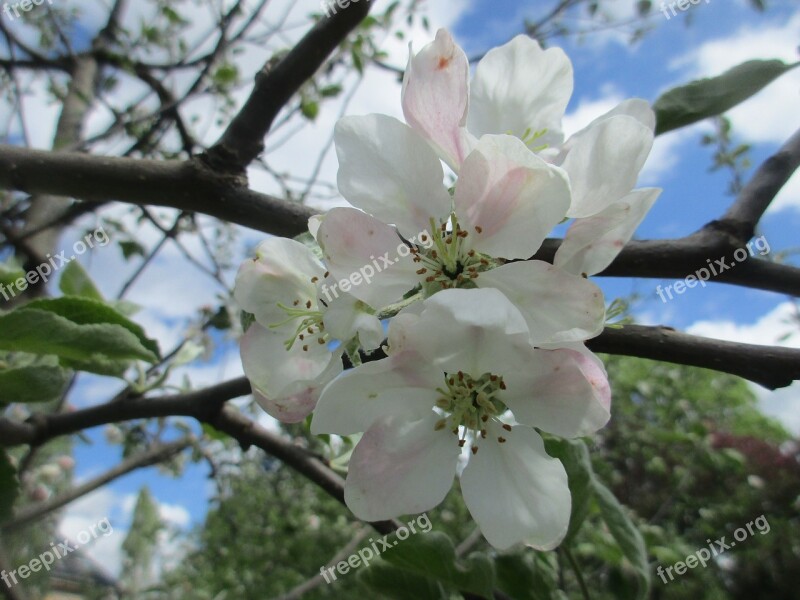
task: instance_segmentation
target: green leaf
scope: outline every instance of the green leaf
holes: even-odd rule
[[[630,563],[635,573],[637,588],[634,597],[638,600],[644,600],[648,598],[650,586],[650,574],[647,551],[643,537],[632,521],[624,508],[609,489],[601,482],[597,478],[593,478],[593,486],[595,497],[603,519],[622,552]]]
[[[332,84],[321,88],[319,92],[321,97],[325,98],[338,96],[343,90],[342,86],[338,84]]]
[[[367,568],[360,570],[358,574],[358,581],[372,593],[377,592],[383,597],[395,600],[449,600],[450,596],[441,586],[431,579],[417,575],[391,565],[380,559]]]
[[[119,245],[125,259],[128,260],[132,257],[137,255],[141,256],[145,256],[145,250],[143,246],[137,242],[133,241],[120,241]]]
[[[59,288],[64,295],[73,296],[77,296],[99,301],[104,301],[103,297],[83,267],[76,261],[71,261],[63,271],[59,284]]]
[[[19,494],[19,483],[17,477],[16,470],[13,466],[5,450],[0,449],[0,524],[12,516],[13,505]]]
[[[304,99],[301,103],[300,108],[302,113],[305,118],[312,121],[315,120],[319,113],[320,108],[319,103],[313,100],[308,99]]]
[[[235,84],[239,76],[239,72],[237,66],[231,63],[227,63],[220,66],[212,75],[212,79],[217,86],[222,87]]]
[[[217,441],[225,441],[229,439],[228,435],[218,430],[211,425],[206,423],[202,423],[202,430],[205,435],[212,440]]]
[[[474,553],[465,559],[458,559],[452,541],[446,534],[439,532],[430,532],[422,535],[417,535],[404,541],[395,541],[395,545],[381,555],[384,560],[402,569],[452,586],[459,590],[470,592],[491,598],[493,594],[495,574],[492,562],[485,554]]]
[[[135,359],[156,362],[159,356],[143,345],[139,338],[127,328],[115,323],[80,324],[48,310],[33,309],[26,306],[0,316],[0,350],[5,350],[57,356],[62,366],[106,375],[120,376],[124,371],[128,362]]]
[[[653,105],[657,118],[656,134],[659,135],[723,113],[751,97],[781,75],[794,68],[800,63],[787,64],[779,60],[751,60],[735,67],[716,77],[698,80],[665,92]]]
[[[572,499],[572,507],[568,532],[565,538],[565,543],[568,544],[573,540],[589,513],[593,492],[593,481],[594,477],[588,449],[582,440],[568,440],[556,438],[548,438],[546,442],[546,450],[549,455],[560,460],[564,466],[568,476],[569,486]]]
[[[63,368],[48,366],[27,366],[0,370],[0,403],[22,403],[49,402],[60,398],[70,379],[70,375]]]
[[[153,355],[153,363],[160,358],[160,352],[157,342],[147,337],[142,327],[129,319],[108,304],[85,298],[65,297],[53,299],[37,299],[25,305],[20,309],[33,309],[50,311],[80,325],[103,324],[111,324],[123,327],[136,336],[143,347]]]
[[[497,576],[497,585],[500,590],[516,600],[553,600],[554,586],[536,566],[530,555],[509,554],[497,556],[495,560],[495,565]]]

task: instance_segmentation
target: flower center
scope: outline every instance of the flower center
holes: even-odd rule
[[[548,144],[541,144],[534,146],[537,141],[548,133],[548,129],[544,129],[536,131],[533,131],[531,127],[528,127],[522,134],[518,136],[524,144],[534,152],[536,153],[549,148]],[[512,132],[508,132],[509,135],[516,135]]]
[[[269,328],[276,329],[288,326],[294,328],[290,336],[285,342],[286,351],[290,351],[296,342],[301,342],[303,351],[308,352],[313,344],[322,345],[326,344],[330,336],[326,333],[323,321],[324,313],[315,307],[311,300],[296,299],[291,307],[280,303],[276,305],[287,314],[287,318],[283,321],[271,324]]]
[[[449,428],[455,435],[459,435],[459,446],[464,447],[469,433],[473,439],[472,452],[477,453],[479,439],[487,438],[486,424],[490,419],[498,417],[506,411],[506,407],[497,397],[498,393],[506,388],[503,377],[486,372],[477,379],[461,371],[453,374],[445,374],[445,386],[436,389],[441,395],[434,405],[446,414],[435,424],[436,431]],[[501,437],[497,440],[503,444],[506,440]],[[510,426],[504,425],[505,429],[510,430]]]
[[[423,277],[423,292],[425,297],[429,297],[435,293],[444,289],[459,288],[477,288],[474,280],[478,278],[480,272],[489,270],[496,266],[495,261],[469,248],[466,241],[470,234],[459,225],[456,215],[451,215],[452,228],[448,231],[447,223],[443,223],[438,228],[431,218],[431,229],[440,235],[434,235],[432,248],[416,248],[412,250],[414,262],[420,265],[417,274]],[[476,227],[477,234],[482,231],[480,227]]]

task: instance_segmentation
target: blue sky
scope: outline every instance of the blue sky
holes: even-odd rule
[[[800,10],[795,2],[776,2],[766,16],[757,14],[742,0],[712,0],[692,8],[692,23],[688,27],[684,16],[667,20],[657,11],[650,22],[655,28],[634,46],[628,45],[625,33],[606,31],[579,39],[556,40],[572,60],[575,71],[575,91],[566,120],[575,130],[629,96],[655,100],[665,89],[699,76],[715,75],[748,58],[796,58],[800,34]],[[642,297],[633,310],[640,323],[661,323],[707,335],[767,345],[790,327],[780,322],[791,310],[785,296],[711,283],[705,289],[695,288],[665,305],[656,294],[656,286],[675,282],[602,278],[598,282],[610,299],[635,293]],[[665,191],[636,234],[640,238],[663,238],[685,236],[723,213],[732,200],[726,193],[729,177],[725,171],[710,175],[711,151],[698,143],[708,124],[660,138],[640,184],[662,186]],[[135,495],[144,484],[149,485],[172,523],[181,526],[202,521],[211,491],[204,463],[189,467],[182,478],[176,481],[149,469],[126,477],[68,510],[65,531],[79,529],[79,524],[109,516],[119,533],[97,548],[96,557],[112,570],[118,565],[119,549]],[[131,298],[148,307],[137,317],[159,340],[166,351],[179,339],[197,306],[212,303],[219,290],[186,267],[176,249],[168,250],[132,291]],[[550,3],[509,0],[427,0],[432,27],[448,26],[469,54],[484,51],[520,32],[524,17],[535,19]],[[800,75],[793,71],[731,114],[736,141],[753,142],[752,161],[757,166],[800,126],[797,100],[800,95]],[[795,178],[776,208],[770,210],[760,227],[774,254],[798,245],[800,225],[800,178]],[[376,112],[399,114],[399,88],[391,76],[377,70],[369,73],[346,113]],[[300,170],[307,165],[307,145],[326,138],[338,115],[337,107],[325,107],[317,122],[273,158],[276,166]],[[183,369],[200,386],[240,374],[236,343],[218,337],[220,344],[211,360]],[[76,445],[77,477],[82,480],[108,468],[119,459],[119,448],[106,443],[101,429],[88,432],[93,445]],[[137,263],[124,264],[114,250],[105,250],[93,256],[88,264],[103,291],[111,297]],[[800,394],[797,386],[774,394],[758,391],[767,409],[800,432],[796,407]],[[108,380],[84,378],[76,395],[80,407],[110,397]],[[242,60],[246,79],[263,61],[264,55],[252,50]],[[53,129],[31,123],[33,145],[46,145]],[[36,118],[41,124],[53,122],[56,108],[41,99]],[[405,44],[387,41],[394,64],[404,65]],[[608,4],[617,16],[630,15],[631,0],[611,0]],[[335,159],[329,153],[322,171],[329,181],[335,181]],[[273,191],[263,173],[250,173],[255,188]],[[411,37],[416,48],[433,36],[416,28]],[[242,239],[253,245],[264,235],[242,231]],[[298,17],[319,2],[298,2]],[[142,243],[158,240],[153,232],[141,231]],[[100,126],[103,115],[97,114],[91,123]],[[797,335],[785,343],[799,346]],[[92,31],[97,23],[88,21],[85,29]],[[378,11],[384,0],[373,0]],[[210,125],[208,137],[216,132]]]

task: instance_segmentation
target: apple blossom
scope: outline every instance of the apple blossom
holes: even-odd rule
[[[345,435],[365,431],[353,453],[345,486],[345,500],[356,516],[370,522],[428,510],[439,504],[451,488],[463,448],[469,460],[460,477],[464,501],[489,542],[502,550],[521,542],[542,549],[552,549],[563,539],[568,527],[571,499],[563,465],[546,454],[542,439],[534,428],[565,437],[583,436],[602,427],[609,418],[610,392],[602,366],[586,349],[581,352],[566,348],[547,350],[532,348],[525,318],[502,293],[494,289],[446,290],[401,313],[390,323],[388,358],[354,368],[325,387],[313,417],[312,432]]]

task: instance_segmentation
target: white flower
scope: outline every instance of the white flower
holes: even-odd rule
[[[257,248],[256,258],[245,260],[237,275],[234,295],[241,308],[255,316],[255,320],[241,340],[241,354],[245,373],[252,385],[254,398],[270,415],[284,422],[302,421],[313,410],[322,387],[342,371],[342,347],[332,352],[329,345],[334,340],[347,342],[356,337],[365,348],[377,348],[383,338],[383,329],[377,318],[363,303],[345,294],[328,305],[319,299],[319,289],[326,276],[325,268],[309,248],[299,242],[283,238],[268,238]]]
[[[410,59],[403,86],[403,108],[407,122],[436,149],[440,156],[457,172],[465,167],[464,162],[480,136],[491,134],[511,134],[522,140],[529,148],[565,170],[569,177],[572,195],[566,216],[578,219],[572,227],[581,227],[578,232],[569,231],[555,264],[576,274],[593,274],[606,267],[628,241],[658,195],[654,189],[630,194],[654,142],[655,115],[646,100],[634,99],[625,101],[564,142],[561,127],[562,118],[573,89],[573,69],[567,56],[558,48],[543,50],[535,40],[521,34],[502,46],[489,51],[477,66],[473,82],[469,84],[467,57],[446,30],[439,30],[435,40]],[[580,219],[599,216],[600,221],[582,225]]]
[[[560,462],[548,456],[536,428],[564,437],[582,436],[601,428],[609,419],[610,393],[602,365],[585,348],[581,353],[570,349],[541,350],[532,348],[525,319],[501,292],[493,289],[444,291],[396,317],[389,328],[389,358],[355,368],[326,386],[313,417],[312,432],[345,435],[365,431],[353,453],[345,488],[345,500],[356,516],[369,522],[429,510],[441,502],[450,490],[463,447],[470,458],[460,477],[464,500],[487,540],[501,550],[522,542],[542,550],[556,547],[567,531],[571,501],[566,474]]]

